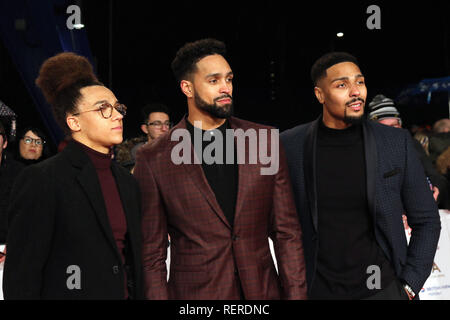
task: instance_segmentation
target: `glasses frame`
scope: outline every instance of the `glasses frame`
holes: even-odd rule
[[[73,116],[77,116],[83,113],[95,111],[100,111],[101,114],[104,119],[110,119],[112,116],[113,112],[113,108],[117,111],[123,116],[127,115],[126,114],[127,108],[124,104],[118,103],[117,102],[114,106],[108,103],[102,103],[99,108],[90,110],[82,111],[83,112],[74,113]],[[104,110],[110,110],[110,115],[105,117]],[[120,111],[119,108],[123,108]]]
[[[160,121],[156,121],[152,122],[146,123],[147,126],[153,126],[158,129],[162,129],[163,126],[165,126],[169,128],[169,129],[172,128],[173,124],[173,123],[169,121],[168,124],[165,122],[161,123]]]
[[[21,139],[23,140],[25,144],[30,145],[34,143],[37,146],[43,146],[46,142],[46,141],[40,138],[36,139],[32,138],[28,136],[25,136]],[[26,140],[28,139],[32,141],[31,142],[27,142]],[[43,142],[40,144],[36,143],[39,141]]]

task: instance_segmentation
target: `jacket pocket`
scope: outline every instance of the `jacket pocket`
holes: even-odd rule
[[[400,173],[401,173],[401,169],[399,168],[395,168],[395,169],[390,171],[383,174],[383,178],[387,178],[392,177]]]

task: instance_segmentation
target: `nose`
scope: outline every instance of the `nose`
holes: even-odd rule
[[[225,80],[224,79],[220,88],[220,93],[223,94],[227,94],[231,95],[232,89],[232,83],[228,82]]]
[[[112,119],[113,121],[118,120],[122,120],[124,117],[121,113],[114,108],[113,109]]]
[[[360,91],[357,85],[353,85],[351,88],[350,92],[350,96],[352,97],[356,97],[360,96]]]

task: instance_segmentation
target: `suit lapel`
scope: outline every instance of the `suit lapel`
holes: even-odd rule
[[[307,130],[306,136],[303,157],[304,155],[305,171],[305,187],[307,194],[308,199],[310,206],[310,211],[313,224],[315,230],[317,233],[318,225],[318,219],[317,196],[317,187],[316,164],[317,142],[318,126],[321,118],[319,118],[311,124]]]
[[[235,210],[234,224],[236,225],[244,204],[245,195],[247,191],[247,186],[251,185],[252,177],[254,170],[258,170],[258,175],[259,173],[260,167],[256,165],[248,164],[250,157],[248,144],[243,150],[238,150],[235,146],[235,160],[238,164],[238,186],[236,203]],[[240,129],[239,127],[235,122],[235,118],[230,118],[230,125],[233,130]],[[237,146],[237,136],[234,139],[234,145]],[[240,128],[245,131],[248,128]],[[240,164],[238,163],[243,162]]]
[[[366,185],[369,211],[371,212],[375,221],[375,206],[376,188],[377,156],[377,152],[376,143],[374,135],[373,130],[368,122],[364,120],[363,125],[364,147],[365,152],[366,172]]]
[[[119,254],[117,248],[107,213],[103,195],[101,189],[100,183],[98,179],[97,173],[92,163],[84,152],[75,142],[70,142],[63,152],[67,153],[69,161],[71,161],[72,165],[80,170],[76,178],[92,206],[102,231],[110,243],[117,255]]]
[[[107,213],[101,188],[95,169],[91,163],[87,163],[80,173],[77,178],[92,206],[96,215],[98,221],[105,236],[116,251],[117,249],[109,220]]]

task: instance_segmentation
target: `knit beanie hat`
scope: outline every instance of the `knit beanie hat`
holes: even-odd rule
[[[399,111],[395,108],[393,99],[388,98],[381,94],[375,96],[369,104],[369,119],[377,121],[386,118],[399,118],[400,120],[400,115]]]

